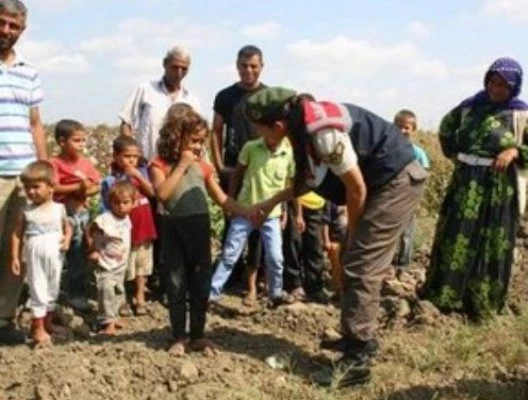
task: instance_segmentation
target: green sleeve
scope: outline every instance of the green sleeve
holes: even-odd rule
[[[244,166],[248,166],[250,158],[250,152],[251,142],[247,142],[242,148],[242,149],[239,154],[238,159],[238,163]]]
[[[439,138],[442,150],[445,156],[449,158],[455,158],[459,150],[459,136],[458,131],[461,124],[461,117],[462,111],[461,107],[457,107],[449,112],[442,120],[440,126]]]

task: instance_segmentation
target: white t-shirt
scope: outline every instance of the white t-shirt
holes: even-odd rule
[[[190,105],[197,113],[202,114],[202,109],[198,99],[184,87],[174,94],[169,94],[162,80],[155,80],[139,85],[129,98],[119,114],[120,119],[131,126],[135,137],[139,144],[143,152],[143,156],[150,160],[156,153],[156,142],[159,136],[159,131],[162,125],[167,111],[173,104],[180,103],[184,103]]]
[[[312,134],[312,142],[316,153],[321,162],[316,162],[313,158],[309,156],[309,165],[311,174],[311,178],[307,180],[307,185],[313,188],[319,186],[323,181],[329,169],[337,176],[340,176],[358,164],[358,159],[357,154],[347,133],[334,129],[325,129]]]
[[[124,218],[118,218],[108,211],[96,217],[94,223],[99,229],[94,237],[94,248],[100,253],[100,257],[98,261],[99,266],[107,270],[112,270],[121,267],[127,263],[129,256],[131,244],[131,222],[128,216]]]
[[[52,201],[36,207],[34,204],[30,203],[26,206],[23,212],[24,216],[25,230],[24,232],[25,236],[30,237],[52,233],[63,234],[63,224],[66,219],[66,212],[63,204],[57,203]]]

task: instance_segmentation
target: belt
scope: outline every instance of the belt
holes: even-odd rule
[[[494,164],[495,159],[491,158],[480,157],[463,153],[458,153],[457,155],[457,159],[463,163],[472,166],[479,166],[488,167]]]

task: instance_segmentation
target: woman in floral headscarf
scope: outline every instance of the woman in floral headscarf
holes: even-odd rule
[[[431,257],[431,265],[425,288],[425,296],[441,309],[447,311],[461,311],[478,320],[500,310],[504,305],[511,273],[515,242],[515,237],[523,195],[520,190],[526,190],[524,185],[519,185],[519,170],[528,164],[528,137],[526,127],[527,104],[518,98],[522,82],[522,68],[514,59],[500,58],[491,65],[484,77],[484,90],[464,101],[445,116],[440,124],[440,140],[443,153],[454,161],[455,167],[441,210]]]

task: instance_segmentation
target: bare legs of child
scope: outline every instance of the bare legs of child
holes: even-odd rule
[[[145,303],[145,297],[146,285],[147,277],[139,275],[135,279],[135,293],[134,297],[135,305],[135,311],[136,315],[141,316],[147,314],[147,309]]]
[[[34,341],[38,345],[42,345],[46,344],[51,343],[51,338],[50,334],[46,331],[45,326],[44,317],[34,318],[33,317],[30,332],[30,336]]]
[[[247,284],[248,290],[246,295],[243,301],[244,306],[249,307],[253,307],[256,305],[257,297],[257,288],[258,268],[254,266],[247,266]]]

